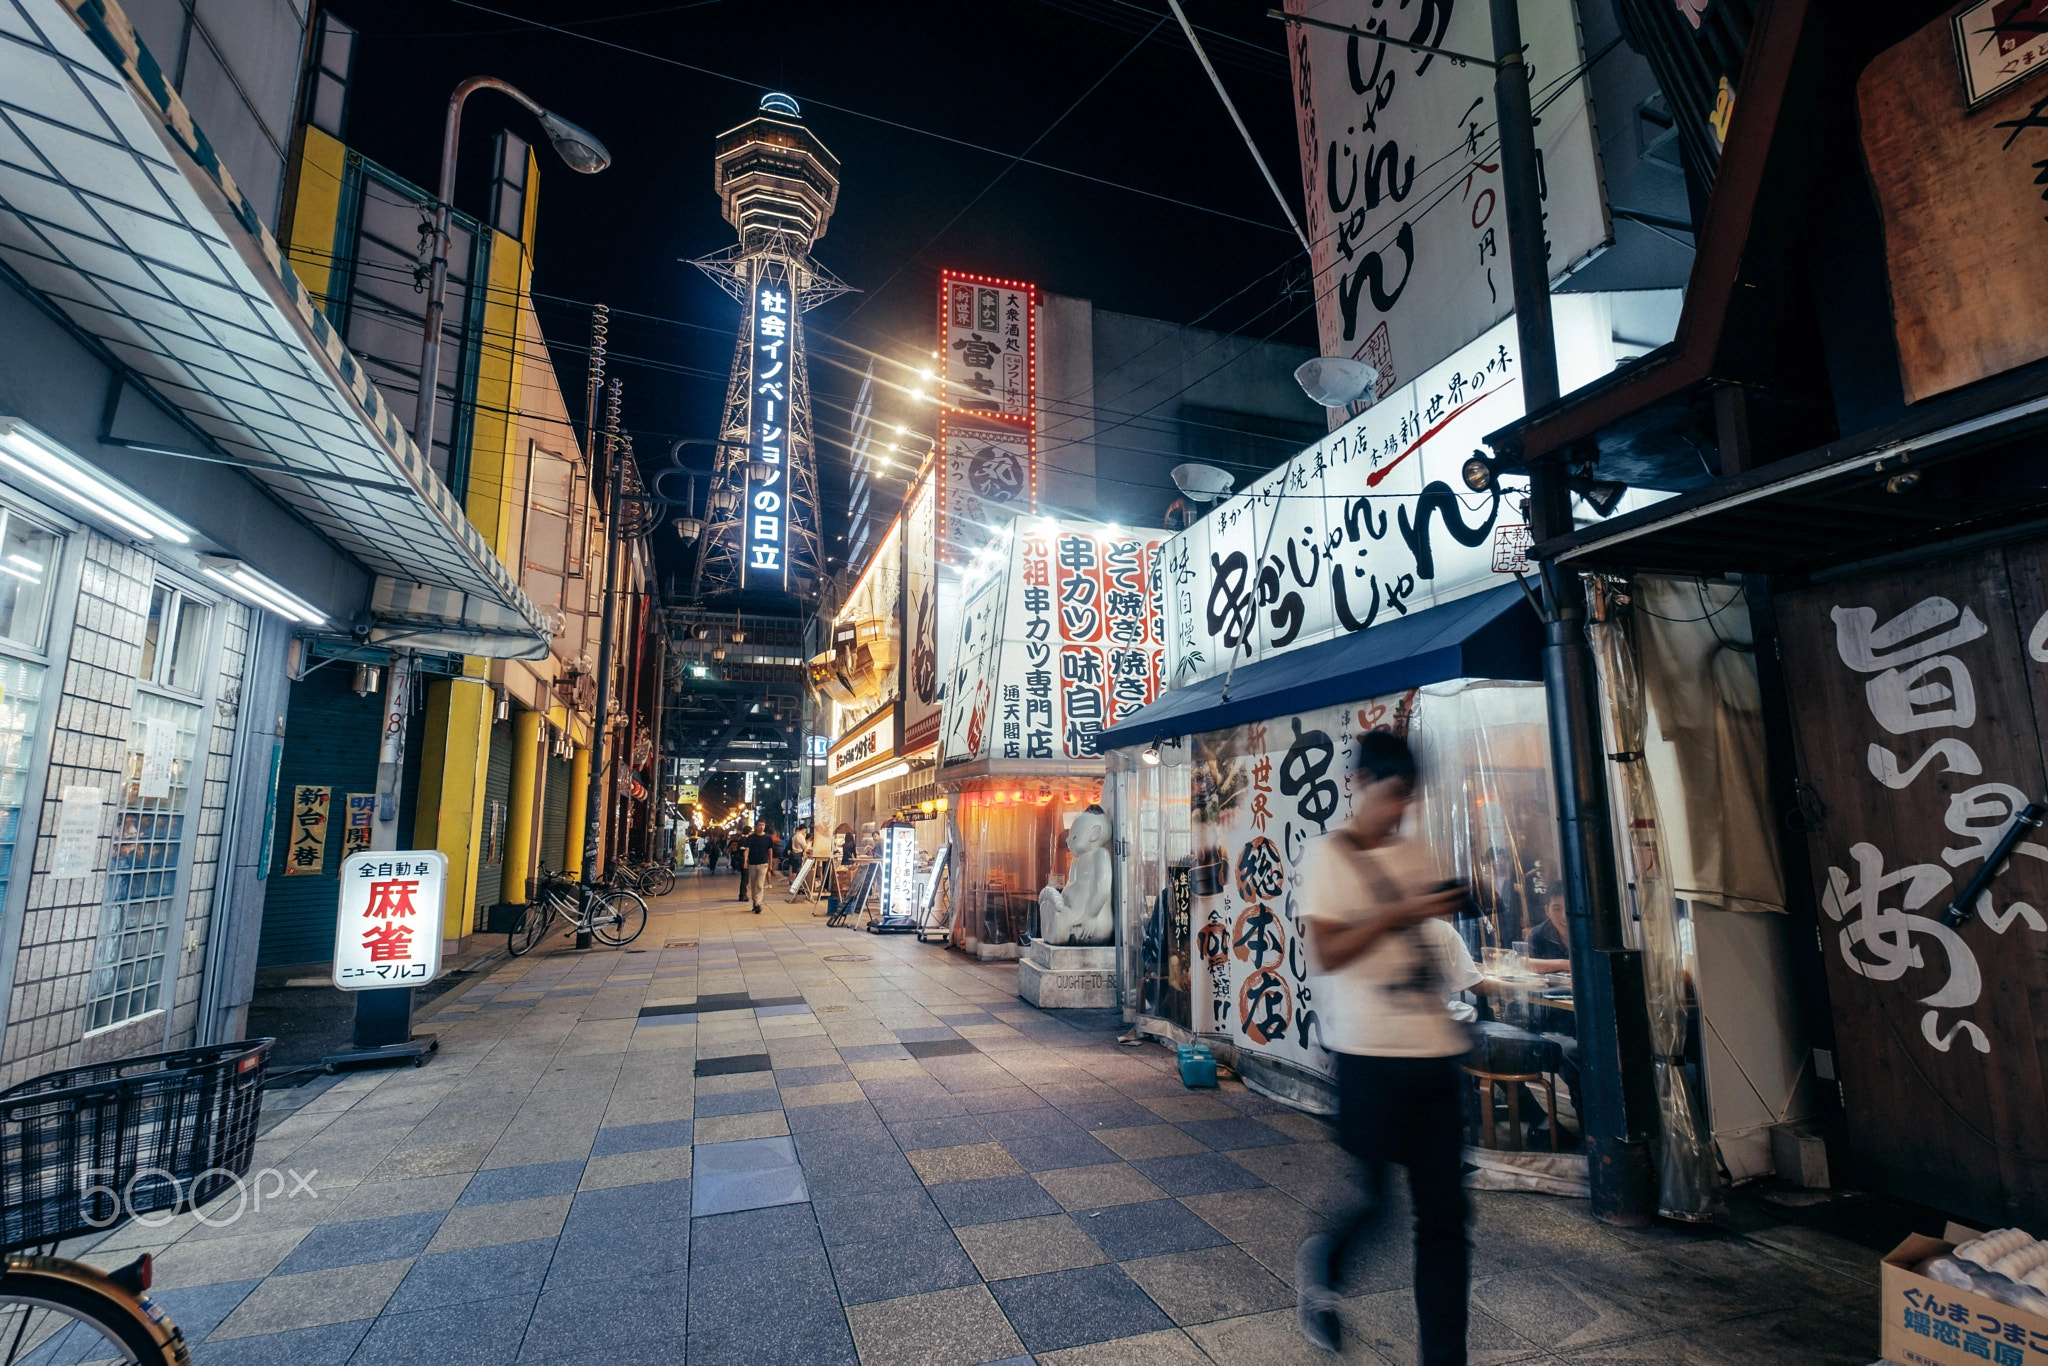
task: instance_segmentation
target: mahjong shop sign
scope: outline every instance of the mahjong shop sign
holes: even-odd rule
[[[441,961],[441,923],[447,883],[447,857],[439,851],[366,851],[348,856],[342,863],[333,968],[333,983],[343,990],[366,990],[424,985],[436,979]]]

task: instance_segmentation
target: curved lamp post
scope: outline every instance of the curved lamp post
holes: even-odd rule
[[[479,76],[464,81],[453,91],[448,106],[432,229],[431,270],[421,356],[419,388],[413,432],[414,440],[430,463],[432,436],[438,398],[438,359],[445,308],[449,215],[456,171],[457,145],[462,108],[469,94],[486,87],[505,93],[534,115],[562,160],[574,171],[591,175],[605,169],[611,162],[610,154],[592,134],[545,108],[504,80]]]

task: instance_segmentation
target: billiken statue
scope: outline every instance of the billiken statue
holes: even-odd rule
[[[1073,823],[1065,840],[1072,857],[1065,888],[1046,886],[1039,895],[1041,934],[1047,943],[1058,946],[1095,946],[1113,943],[1114,933],[1111,906],[1111,824],[1099,805],[1090,805]]]

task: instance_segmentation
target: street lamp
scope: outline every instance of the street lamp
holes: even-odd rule
[[[486,87],[506,93],[535,116],[554,148],[571,170],[590,175],[605,169],[611,162],[610,154],[592,134],[542,106],[504,80],[481,76],[463,81],[452,93],[447,111],[437,193],[432,225],[431,266],[413,436],[424,457],[430,457],[437,398],[438,357],[445,306],[449,220],[456,168],[456,154],[462,107],[470,94]]]

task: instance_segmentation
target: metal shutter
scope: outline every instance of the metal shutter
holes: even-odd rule
[[[505,836],[508,825],[513,757],[512,725],[508,722],[495,722],[491,729],[482,818],[479,828],[478,865],[476,879],[476,923],[481,926],[487,923],[490,907],[500,902],[503,883]]]
[[[354,667],[347,661],[322,662],[308,676],[290,687],[284,745],[272,815],[273,829],[258,954],[258,966],[328,962],[332,954],[347,793],[376,791],[379,736],[385,697],[381,691],[358,697],[350,687]],[[293,789],[303,784],[333,788],[326,861],[320,876],[283,876]]]
[[[562,871],[565,862],[566,840],[570,819],[569,809],[571,762],[550,755],[546,760],[545,783],[543,796],[540,859],[542,866],[551,871]]]

